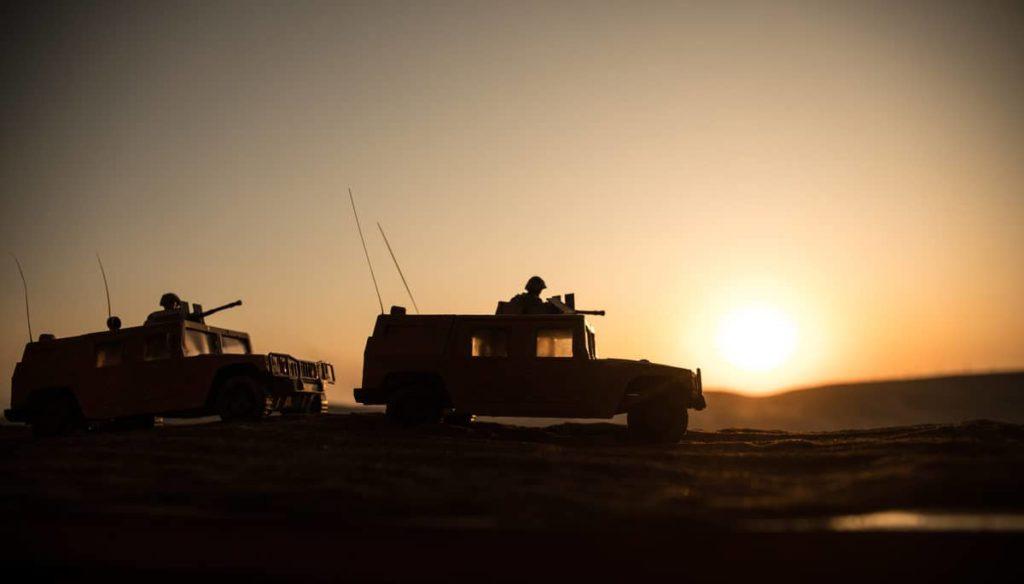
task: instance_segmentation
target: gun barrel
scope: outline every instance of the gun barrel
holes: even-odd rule
[[[204,318],[213,314],[224,310],[242,305],[242,300],[236,300],[236,301],[214,308],[202,312],[200,316]]]
[[[575,313],[580,314],[588,315],[603,316],[607,313],[603,310],[575,310]]]

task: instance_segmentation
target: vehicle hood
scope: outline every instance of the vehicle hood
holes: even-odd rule
[[[606,359],[598,359],[595,361],[607,364],[606,366],[621,368],[627,368],[637,370],[642,370],[653,374],[676,375],[685,373],[692,374],[693,370],[673,366],[655,363],[645,360],[636,360],[612,358]]]

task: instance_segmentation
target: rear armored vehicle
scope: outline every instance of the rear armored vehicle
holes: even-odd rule
[[[218,415],[224,420],[256,420],[276,411],[287,413],[321,413],[327,411],[326,385],[335,383],[334,366],[325,362],[304,361],[281,353],[255,354],[248,333],[209,326],[204,319],[217,311],[240,305],[240,301],[204,312],[198,304],[191,310],[172,293],[162,299],[163,310],[151,314],[144,325],[122,329],[117,317],[110,318],[107,331],[60,339],[45,334],[25,347],[22,360],[16,365],[12,380],[11,408],[4,412],[9,420],[30,423],[37,435],[63,434],[77,429],[109,423],[133,427],[151,427],[156,417],[195,417]]]
[[[705,409],[700,371],[623,359],[600,359],[597,355],[595,332],[584,313],[555,297],[549,300],[560,314],[512,314],[500,304],[497,315],[408,315],[398,306],[388,314],[379,316],[365,349],[362,387],[353,391],[357,403],[387,405],[387,415],[407,425],[441,420],[443,416],[452,421],[467,422],[473,415],[582,418],[609,418],[625,412],[630,433],[641,440],[677,442],[688,428],[688,409]]]

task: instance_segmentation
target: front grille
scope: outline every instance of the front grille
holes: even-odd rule
[[[319,379],[318,365],[313,362],[303,361],[299,361],[300,378],[314,380]]]

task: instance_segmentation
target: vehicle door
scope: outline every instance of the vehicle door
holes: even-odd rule
[[[586,339],[581,328],[573,323],[536,323],[530,332],[530,357],[523,362],[523,370],[529,382],[526,398],[530,405],[533,415],[546,416],[573,417],[580,414],[580,404],[586,393],[586,366],[588,358]]]
[[[200,407],[205,403],[218,368],[222,364],[220,342],[220,336],[216,333],[211,331],[191,328],[187,326],[182,329],[182,340],[183,360],[181,369],[183,380],[177,399],[189,407]]]
[[[139,414],[141,409],[145,404],[145,400],[138,391],[134,391],[131,367],[127,353],[127,343],[125,338],[109,338],[96,341],[93,346],[92,368],[86,375],[87,382],[82,384],[82,390],[88,394],[93,416],[101,418],[112,418]]]
[[[506,323],[495,322],[486,320],[461,322],[455,329],[451,351],[451,372],[453,399],[461,408],[476,414],[491,415],[511,415],[506,406],[520,402],[523,388],[523,379],[514,362],[517,351],[515,329]]]
[[[152,330],[143,336],[141,361],[139,366],[140,382],[149,401],[150,413],[165,412],[188,409],[195,406],[183,400],[182,390],[186,382],[183,363],[183,353],[180,329]]]

